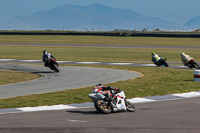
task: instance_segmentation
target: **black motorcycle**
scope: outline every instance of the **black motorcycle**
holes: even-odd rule
[[[167,62],[166,63],[166,59],[161,58],[159,61],[154,63],[156,65],[159,67],[159,66],[163,66],[168,67],[169,66]]]

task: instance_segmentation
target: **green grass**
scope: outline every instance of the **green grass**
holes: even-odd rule
[[[115,83],[107,84],[116,87],[120,88],[120,89],[125,91],[127,98],[141,97],[148,96],[161,95],[186,92],[192,91],[199,90],[199,83],[197,82],[193,82],[193,71],[183,70],[172,69],[166,68],[145,67],[117,66],[101,66],[102,67],[120,69],[122,69],[134,71],[138,71],[144,74],[144,77],[142,77],[125,81],[120,81]],[[68,90],[55,92],[43,94],[38,94],[18,97],[5,99],[0,99],[0,108],[10,108],[34,106],[49,105],[63,104],[78,103],[91,102],[91,98],[90,100],[87,95],[92,92],[93,86],[89,87],[87,87],[78,89]]]
[[[1,74],[0,79],[0,85],[15,83],[27,81],[36,79],[40,77],[39,75],[35,74],[22,72],[8,71],[0,71],[0,76]]]
[[[181,63],[181,58],[180,54],[181,52],[185,52],[190,55],[194,57],[198,61],[199,58],[200,60],[200,50],[198,50],[192,49],[194,50],[187,49],[181,50],[183,49],[159,49],[137,48],[106,48],[84,47],[70,47],[58,46],[60,47],[52,46],[12,46],[0,45],[0,58],[5,59],[30,59],[41,60],[42,56],[42,52],[45,48],[47,50],[56,57],[58,61],[86,61],[107,62],[123,62],[144,61],[151,61],[151,53],[154,51],[165,58],[167,58],[167,61],[180,61]]]
[[[154,37],[124,37],[104,36],[81,36],[61,35],[24,35],[0,35],[0,42],[5,43],[28,43],[26,44],[33,43],[42,43],[61,44],[100,44],[104,45],[108,44],[117,45],[150,45],[169,46],[200,46],[200,38],[174,38]]]

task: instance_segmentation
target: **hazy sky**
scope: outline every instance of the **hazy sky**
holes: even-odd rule
[[[8,19],[17,16],[21,16],[23,17],[28,16],[36,12],[44,10],[48,10],[64,4],[72,4],[76,5],[85,6],[96,3],[100,4],[117,8],[130,9],[137,12],[142,14],[147,15],[154,17],[158,17],[163,19],[181,24],[185,23],[187,21],[193,17],[197,15],[200,15],[200,0],[0,0],[0,19]]]

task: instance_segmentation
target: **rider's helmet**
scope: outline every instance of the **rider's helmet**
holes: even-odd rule
[[[114,90],[114,87],[110,86],[107,86],[107,89],[110,90]]]
[[[184,57],[185,55],[186,54],[182,52],[181,55],[181,57]]]
[[[155,55],[155,52],[152,52],[152,55]]]
[[[45,51],[44,49],[43,54],[47,55],[47,53],[48,53],[46,49]]]
[[[95,86],[98,87],[103,87],[103,84],[99,83]]]

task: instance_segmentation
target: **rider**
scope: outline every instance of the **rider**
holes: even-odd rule
[[[121,90],[119,88],[115,88],[111,86],[103,86],[103,84],[99,83],[96,85],[97,86],[93,88],[93,93],[98,93],[109,94],[109,91],[107,90],[111,90],[110,96],[112,96],[112,97]]]
[[[152,62],[154,62],[156,64],[162,59],[159,55],[154,52],[152,52]]]
[[[183,63],[185,66],[189,66],[190,65],[189,62],[194,58],[192,57],[191,56],[184,53],[181,53],[181,59]]]
[[[54,58],[55,57],[46,51],[48,50],[44,50],[43,53],[42,60],[43,58],[44,66],[48,67],[49,60],[50,58]]]

